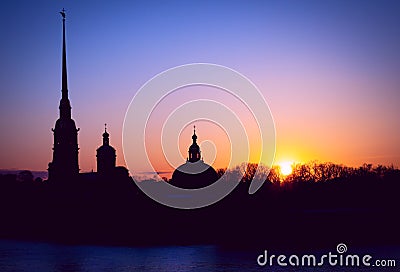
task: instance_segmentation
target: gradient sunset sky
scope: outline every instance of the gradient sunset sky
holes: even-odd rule
[[[104,123],[108,124],[111,144],[117,149],[117,165],[125,165],[122,148],[122,127],[126,110],[134,94],[144,83],[157,74],[174,66],[197,62],[216,63],[237,70],[256,84],[269,104],[276,125],[276,161],[288,161],[304,162],[312,160],[327,161],[353,166],[364,163],[400,165],[400,1],[217,1],[93,1],[49,1],[2,1],[0,12],[0,90],[1,137],[0,146],[0,169],[18,169],[45,170],[52,157],[53,136],[51,131],[58,116],[58,107],[61,96],[61,47],[62,23],[59,11],[64,7],[67,14],[67,40],[68,84],[73,117],[79,128],[79,164],[82,171],[96,170],[95,150],[101,145]],[[188,135],[180,144],[184,154],[191,141],[191,128],[181,136]],[[208,134],[198,126],[198,136],[204,140]],[[222,132],[221,143],[227,141]]]

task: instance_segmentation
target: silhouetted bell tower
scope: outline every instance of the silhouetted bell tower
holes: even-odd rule
[[[194,133],[192,136],[192,138],[193,142],[191,146],[190,146],[188,151],[189,155],[188,161],[191,162],[195,162],[200,160],[200,148],[197,143],[197,137],[195,127],[194,125]]]
[[[66,51],[65,28],[65,11],[64,9],[59,13],[62,15],[63,31],[62,58],[62,96],[59,107],[59,118],[56,122],[54,129],[52,129],[54,135],[53,160],[49,164],[48,173],[49,171],[49,179],[54,179],[58,180],[63,179],[70,179],[75,177],[79,174],[78,155],[78,142],[77,137],[79,129],[77,129],[74,121],[71,117],[71,105],[68,97],[67,76]]]
[[[97,172],[101,175],[110,175],[114,173],[116,168],[116,151],[109,143],[109,134],[107,131],[106,123],[105,125],[105,130],[102,136],[103,136],[103,145],[98,148],[96,158],[97,156]]]

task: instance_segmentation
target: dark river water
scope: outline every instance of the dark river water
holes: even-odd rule
[[[392,247],[369,249],[358,249],[357,253],[361,256],[367,253],[372,255],[374,259],[395,259],[396,267],[379,267],[374,266],[350,268],[352,267],[337,266],[333,267],[326,263],[321,267],[294,267],[290,266],[282,267],[276,264],[272,266],[258,266],[257,257],[264,252],[253,250],[228,249],[215,246],[174,246],[152,247],[121,247],[99,246],[77,246],[41,243],[0,240],[0,271],[39,271],[43,272],[52,271],[170,271],[400,271],[400,247]],[[328,252],[320,252],[324,254]]]

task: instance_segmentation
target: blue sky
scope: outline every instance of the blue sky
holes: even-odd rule
[[[395,1],[122,1],[3,1],[0,13],[0,32],[2,36],[0,47],[0,70],[1,94],[0,107],[2,134],[0,168],[25,168],[44,171],[51,158],[52,135],[50,130],[58,117],[58,104],[61,93],[61,16],[57,13],[64,7],[67,13],[67,50],[70,98],[74,118],[81,129],[79,139],[80,149],[80,166],[85,172],[95,167],[95,150],[101,143],[103,124],[107,121],[111,136],[111,144],[117,148],[119,164],[124,164],[121,145],[121,131],[125,111],[135,92],[150,78],[168,68],[192,62],[208,62],[228,66],[247,76],[258,86],[269,104],[276,122],[277,134],[277,159],[304,161],[314,159],[357,165],[363,162],[400,164],[400,151],[398,118],[400,114],[398,103],[400,99],[400,3]]]

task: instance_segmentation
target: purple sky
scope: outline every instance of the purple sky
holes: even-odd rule
[[[269,105],[275,120],[277,138],[276,161],[307,161],[311,160],[330,161],[356,166],[364,162],[400,165],[400,106],[400,3],[396,1],[221,1],[168,2],[161,1],[137,3],[133,1],[49,1],[6,1],[0,11],[0,77],[1,87],[0,112],[1,116],[0,169],[22,169],[45,170],[51,159],[52,135],[51,131],[58,116],[58,105],[61,94],[61,18],[58,11],[65,7],[67,14],[67,49],[69,89],[73,116],[79,128],[80,167],[83,171],[96,170],[95,151],[100,144],[104,123],[108,124],[112,144],[117,150],[117,164],[124,165],[121,143],[122,128],[125,112],[135,92],[149,79],[168,68],[192,62],[210,62],[230,67],[245,75],[259,87]]]

